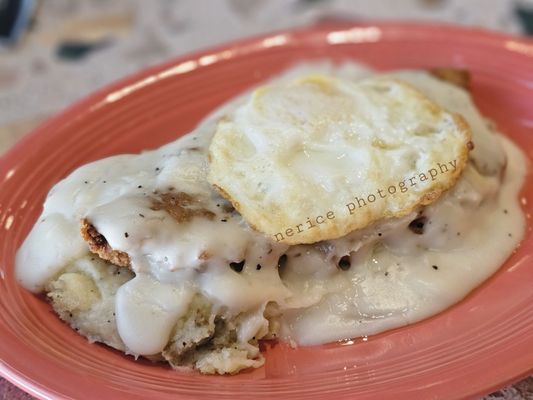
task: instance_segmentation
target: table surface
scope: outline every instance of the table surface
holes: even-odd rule
[[[50,115],[105,84],[145,67],[193,50],[255,34],[318,22],[323,19],[347,19],[392,18],[450,22],[483,27],[518,34],[533,30],[533,0],[517,2],[494,0],[400,0],[396,1],[338,0],[205,0],[188,1],[154,0],[149,2],[140,0],[117,0],[110,2],[99,0],[88,0],[74,2],[70,0],[47,0],[38,6],[34,27],[12,48],[0,48],[0,155],[21,137]],[[533,376],[486,396],[484,400],[533,400]],[[33,398],[0,377],[0,399],[20,400]]]

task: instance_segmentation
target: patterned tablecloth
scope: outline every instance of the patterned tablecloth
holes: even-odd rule
[[[450,22],[484,27],[516,34],[533,34],[533,1],[481,0],[216,0],[116,0],[112,1],[100,0],[47,0],[40,3],[29,32],[13,47],[0,47],[0,154],[18,139],[46,117],[105,84],[142,68],[192,50],[255,34],[318,22],[323,19],[401,19]],[[533,377],[489,395],[484,399],[533,400]],[[0,378],[0,398],[17,400],[33,398]]]

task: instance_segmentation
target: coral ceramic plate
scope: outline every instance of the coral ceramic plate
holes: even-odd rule
[[[25,390],[43,399],[186,399],[190,398],[229,399],[299,399],[447,399],[474,398],[527,375],[533,367],[533,242],[531,222],[521,246],[493,277],[454,307],[428,320],[363,340],[293,350],[281,344],[267,349],[265,367],[235,376],[201,376],[195,373],[180,373],[160,365],[137,361],[100,345],[90,344],[58,320],[44,300],[25,291],[16,284],[13,272],[13,255],[39,214],[46,193],[52,185],[79,165],[102,157],[160,146],[192,129],[199,120],[220,103],[298,61],[327,58],[339,61],[349,59],[361,61],[380,69],[456,66],[469,68],[473,75],[473,94],[481,110],[526,151],[530,158],[533,154],[533,43],[516,37],[446,26],[381,23],[355,26],[322,26],[250,39],[180,58],[142,72],[102,90],[45,123],[0,159],[0,373]],[[525,213],[533,212],[533,177],[530,173],[522,194]]]

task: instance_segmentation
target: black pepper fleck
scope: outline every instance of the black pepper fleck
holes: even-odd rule
[[[382,235],[382,233],[377,233],[379,234],[377,235],[381,237]]]
[[[509,235],[507,236],[512,237],[512,234],[510,233],[507,234]]]
[[[432,265],[432,267],[434,270],[438,270],[438,266],[436,265]]]
[[[231,269],[235,270],[234,271],[239,273],[242,272],[245,262],[245,260],[240,261],[242,262],[231,262],[230,265]]]
[[[142,185],[138,185],[139,190],[141,187],[142,189]]]
[[[257,264],[256,269],[257,270],[261,270],[262,266],[259,264]]]
[[[384,275],[387,276],[389,275],[389,272],[385,272]]]
[[[125,231],[124,235],[127,239],[129,236],[130,235],[126,232]]]
[[[349,255],[344,255],[346,256],[341,257],[338,263],[339,268],[344,271],[350,269],[351,265],[351,260]]]
[[[508,214],[508,210],[506,209],[505,209],[502,211],[506,214]]]
[[[142,218],[146,217],[144,215],[140,213],[139,216]]]
[[[286,254],[284,254],[279,257],[277,265],[280,270],[282,268],[286,265],[287,261],[288,258]]]
[[[422,216],[413,220],[408,226],[411,231],[416,234],[423,234],[424,232],[424,227],[427,221],[427,217]]]
[[[84,181],[85,184],[88,184],[88,181]]]
[[[221,219],[221,222],[227,222],[227,219]]]

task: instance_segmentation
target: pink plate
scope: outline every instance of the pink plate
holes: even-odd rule
[[[271,398],[342,399],[447,399],[474,398],[530,374],[533,366],[533,240],[531,219],[525,240],[499,272],[459,304],[436,316],[411,326],[390,331],[368,339],[293,350],[282,344],[267,348],[265,367],[235,376],[201,376],[195,373],[180,373],[164,366],[138,361],[100,345],[90,344],[58,319],[44,300],[25,291],[16,284],[13,272],[13,255],[41,211],[42,201],[52,185],[80,165],[110,155],[157,147],[191,130],[199,120],[217,105],[298,61],[327,58],[339,61],[348,59],[362,61],[380,69],[456,66],[469,68],[473,75],[473,94],[480,108],[531,157],[533,153],[533,43],[519,38],[481,31],[444,26],[386,23],[356,25],[330,25],[254,38],[190,55],[150,69],[101,90],[47,122],[0,159],[0,373],[23,389],[43,399],[73,398],[80,399],[185,399],[201,397],[212,399]],[[533,211],[533,176],[529,173],[523,194],[524,211]]]

